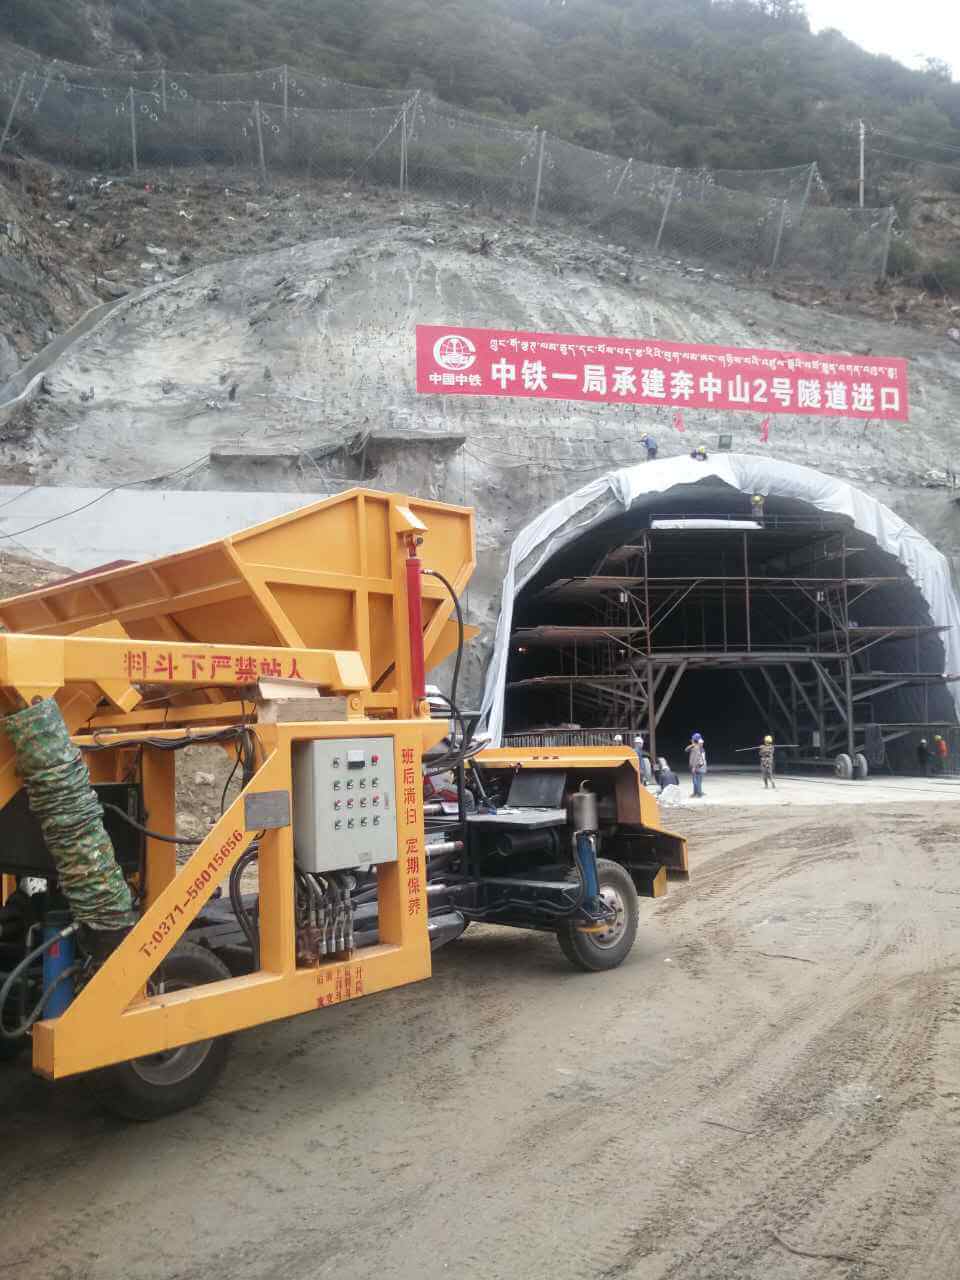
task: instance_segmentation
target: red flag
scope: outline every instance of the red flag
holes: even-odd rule
[[[685,428],[682,411],[678,410],[674,415],[673,420],[673,426],[678,432],[683,433],[685,432]]]
[[[760,424],[760,442],[765,444],[768,442],[770,433],[770,417],[765,417]]]

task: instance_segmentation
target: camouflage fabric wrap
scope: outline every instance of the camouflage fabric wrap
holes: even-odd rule
[[[135,922],[130,893],[103,823],[101,807],[79,749],[73,745],[59,707],[54,699],[43,699],[28,708],[8,716],[1,722],[15,749],[18,772],[25,785],[31,809],[40,823],[48,849],[56,864],[61,888],[69,903],[75,921],[94,929],[112,930],[125,928]]]

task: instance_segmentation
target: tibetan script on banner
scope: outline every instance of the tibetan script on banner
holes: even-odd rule
[[[417,326],[417,392],[425,394],[499,396],[698,409],[730,410],[906,422],[908,415],[907,361],[894,357],[808,353],[698,345],[639,339],[600,338],[440,326]]]

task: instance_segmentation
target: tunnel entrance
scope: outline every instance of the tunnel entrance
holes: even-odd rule
[[[898,560],[845,516],[830,514],[796,498],[770,497],[759,500],[713,477],[647,496],[643,505],[596,524],[549,558],[516,595],[505,692],[505,742],[517,745],[562,745],[643,732],[650,752],[680,765],[692,731],[703,733],[712,762],[747,763],[751,756],[737,753],[770,733],[791,760],[833,765],[842,773],[913,766],[920,738],[953,731],[957,719],[944,671],[944,626],[934,624],[928,603]]]

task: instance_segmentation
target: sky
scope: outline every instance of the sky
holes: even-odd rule
[[[805,0],[805,8],[813,31],[833,27],[870,52],[888,55],[913,68],[923,67],[923,58],[930,56],[939,58],[951,65],[955,81],[960,79],[960,7],[955,0],[913,0],[908,4],[897,4],[890,0]]]

